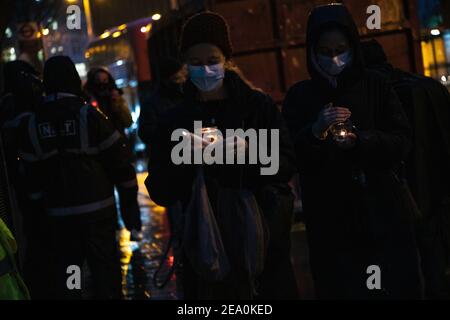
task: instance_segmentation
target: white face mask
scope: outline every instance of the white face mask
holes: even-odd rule
[[[331,76],[335,76],[341,73],[345,68],[345,67],[351,63],[353,57],[351,49],[337,56],[330,57],[320,54],[317,55],[318,63],[322,70]]]
[[[224,66],[223,62],[215,65],[206,65],[198,66],[188,65],[189,75],[190,79],[199,90],[203,92],[208,92],[213,90],[217,88],[221,85],[225,75]]]

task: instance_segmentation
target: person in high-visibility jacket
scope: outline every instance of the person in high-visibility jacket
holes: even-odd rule
[[[46,95],[44,103],[35,112],[23,119],[19,133],[19,156],[25,163],[25,169],[29,178],[28,191],[31,199],[41,199],[46,213],[44,219],[48,221],[51,253],[51,298],[81,299],[82,295],[78,287],[73,288],[67,285],[70,272],[75,265],[81,271],[86,261],[92,276],[94,299],[116,299],[121,297],[121,277],[118,250],[115,234],[117,223],[117,214],[114,187],[118,192],[121,212],[126,228],[131,231],[142,229],[137,198],[138,187],[129,144],[102,112],[87,103],[82,99],[81,80],[72,61],[66,56],[51,57],[45,64],[43,81]]]
[[[17,244],[11,232],[0,217],[0,300],[27,300],[30,298],[28,290],[18,271],[14,257],[17,250]]]

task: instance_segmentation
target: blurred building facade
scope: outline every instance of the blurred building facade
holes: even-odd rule
[[[176,55],[177,41],[182,24],[191,14],[206,9],[214,10],[224,15],[229,22],[236,53],[235,60],[249,78],[258,86],[270,93],[279,100],[291,84],[308,76],[305,66],[304,37],[308,13],[314,6],[331,2],[327,0],[135,0],[131,1],[115,0],[59,0],[61,6],[57,14],[40,23],[30,41],[19,40],[18,27],[6,29],[2,52],[2,61],[8,61],[21,58],[21,48],[19,43],[40,43],[42,48],[37,55],[41,61],[54,55],[65,54],[73,57],[82,78],[90,67],[101,66],[108,68],[118,80],[118,85],[125,88],[148,84],[157,81],[159,56]],[[422,73],[440,80],[446,84],[450,84],[450,0],[335,0],[345,4],[350,10],[364,39],[375,37],[382,43],[394,65],[407,70]],[[380,6],[382,14],[382,30],[370,30],[366,29],[367,7],[374,4]],[[81,30],[71,30],[66,27],[68,17],[66,10],[69,5],[77,5],[81,10]],[[93,30],[89,38],[88,26]],[[54,3],[59,1],[41,0]]]
[[[450,0],[419,0],[419,9],[421,21],[421,33],[422,39],[421,44],[423,56],[424,74],[439,80],[444,84],[450,88]]]
[[[81,76],[85,76],[85,61],[84,52],[88,44],[88,40],[86,28],[86,21],[82,1],[52,0],[24,0],[16,2],[15,11],[25,10],[31,13],[21,13],[17,12],[11,20],[5,33],[5,38],[2,44],[2,61],[6,62],[18,59],[27,61],[34,65],[41,72],[45,60],[56,55],[67,55],[71,57],[76,64]],[[73,29],[68,26],[69,23],[73,18],[80,19],[80,24],[79,28]],[[72,5],[76,5],[79,10],[76,17],[67,12],[67,8]],[[34,13],[38,7],[41,13]]]
[[[89,39],[87,29],[86,17],[84,7],[81,1],[65,1],[65,5],[60,10],[58,14],[54,18],[47,21],[46,25],[42,26],[41,30],[43,45],[44,55],[46,59],[58,55],[65,55],[70,56],[76,66],[81,78],[85,79],[87,72],[87,67],[85,59],[85,51],[89,43]],[[79,17],[72,16],[67,10],[70,5],[77,5],[80,14]],[[73,19],[80,19],[80,29],[73,29],[68,26]]]
[[[281,102],[288,88],[295,82],[309,78],[306,64],[305,37],[308,14],[316,6],[333,2],[328,0],[216,0],[202,3],[204,9],[211,9],[223,15],[229,23],[234,50],[234,60],[249,80],[269,94],[277,101]],[[338,2],[344,2],[354,18],[363,39],[375,38],[383,45],[390,60],[395,66],[408,71],[423,73],[423,67],[420,42],[420,27],[416,0],[405,1],[401,0],[347,0]],[[160,24],[158,28],[154,28],[148,42],[149,58],[153,72],[158,65],[158,58],[170,55],[176,55],[176,46],[180,29],[187,16],[180,14],[164,25]],[[367,8],[371,5],[378,5],[381,10],[381,29],[369,30],[367,26]],[[192,14],[186,10],[187,15]]]

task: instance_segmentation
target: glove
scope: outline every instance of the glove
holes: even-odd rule
[[[121,214],[126,228],[127,230],[131,231],[133,230],[140,231],[142,227],[139,205],[137,199],[137,191],[138,189],[137,186],[132,188],[124,188],[118,187]]]

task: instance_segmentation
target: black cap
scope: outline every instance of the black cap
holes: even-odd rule
[[[225,19],[219,14],[207,11],[195,15],[188,19],[183,27],[180,42],[180,51],[182,55],[190,48],[195,45],[202,43],[207,43],[215,45],[222,50],[222,52],[227,59],[231,58],[232,52],[232,46],[230,36],[229,27]]]

